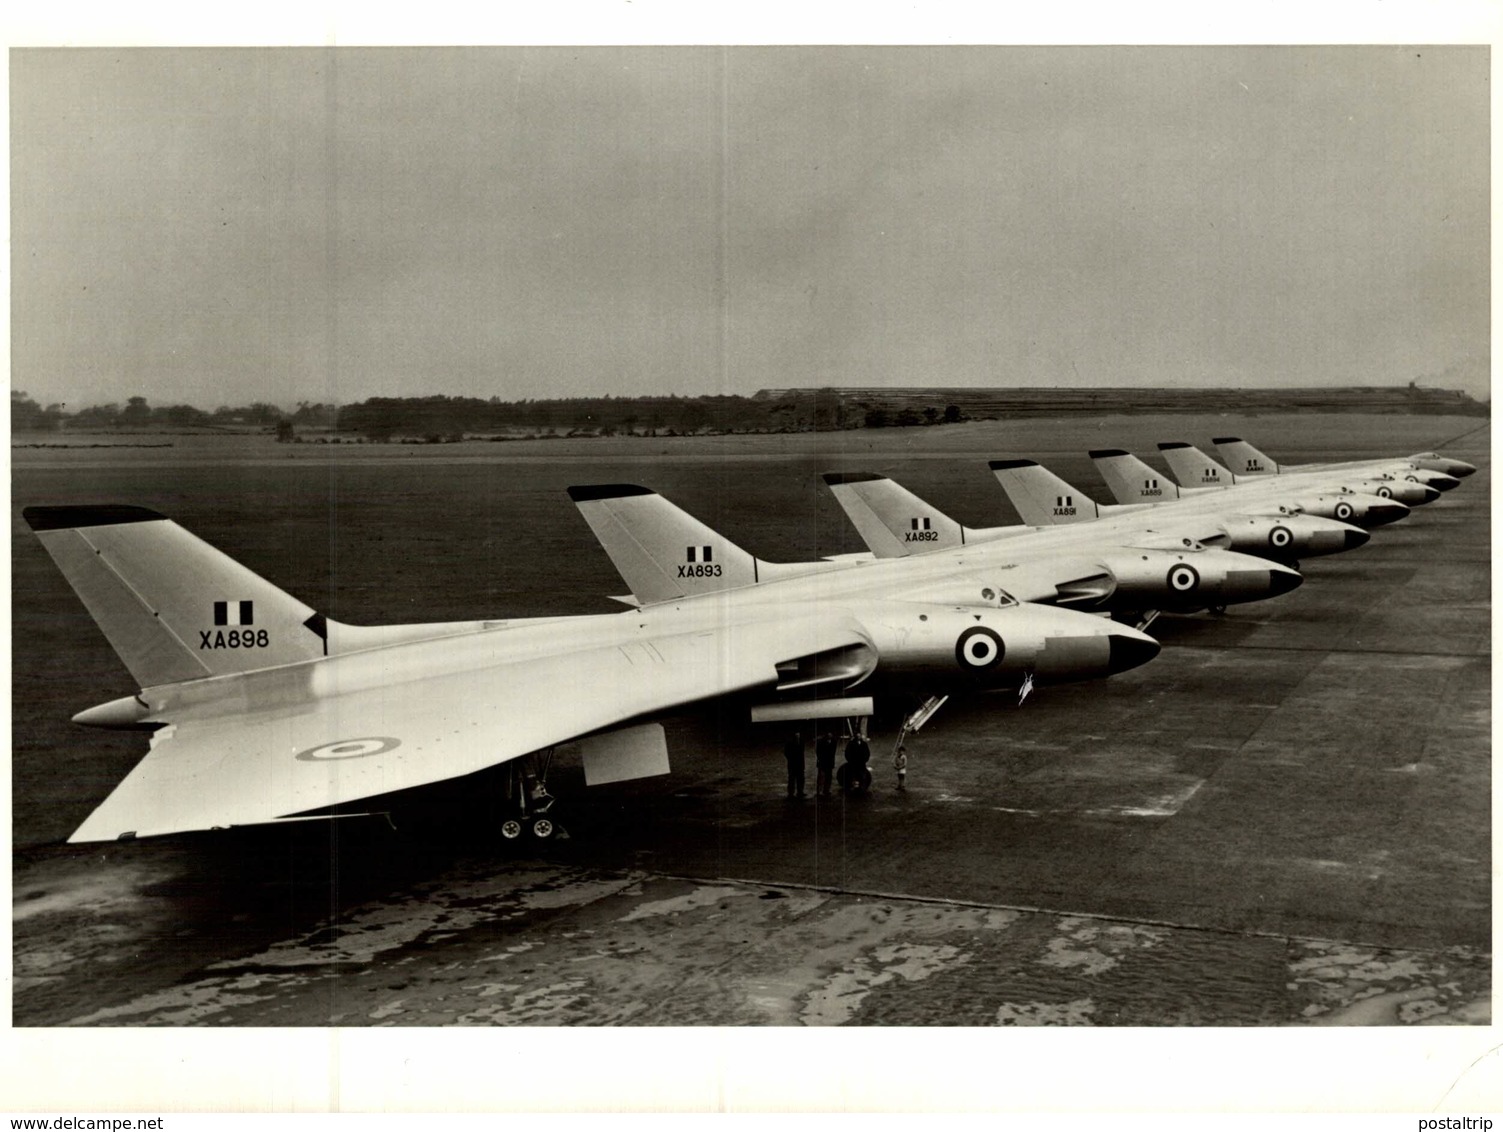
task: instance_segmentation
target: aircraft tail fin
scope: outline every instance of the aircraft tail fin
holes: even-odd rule
[[[1090,456],[1118,504],[1155,503],[1179,498],[1179,487],[1136,456],[1120,449],[1090,450]]]
[[[794,574],[834,568],[828,563],[786,564],[763,562],[649,488],[628,484],[571,486],[568,493],[636,599],[644,605],[741,587]]]
[[[1101,511],[1095,501],[1033,460],[990,460],[989,465],[1024,523],[1031,526],[1048,526],[1095,520]]]
[[[1246,441],[1233,437],[1213,438],[1213,443],[1218,452],[1237,478],[1255,477],[1279,474],[1280,468],[1277,462],[1268,457]]]
[[[22,514],[132,675],[144,688],[286,664],[327,655],[328,623],[323,616],[161,514],[140,506],[101,505],[93,506],[37,506],[24,508]]]
[[[1181,488],[1220,488],[1232,485],[1236,479],[1226,467],[1194,446],[1183,442],[1170,442],[1157,445],[1160,451]]]
[[[879,558],[897,557],[960,546],[965,544],[965,528],[889,478],[871,473],[826,473],[824,480],[870,550]]]

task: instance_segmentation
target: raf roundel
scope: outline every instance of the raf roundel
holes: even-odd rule
[[[974,670],[981,670],[995,666],[1003,657],[1005,650],[1001,637],[994,631],[983,626],[973,626],[959,636],[956,646],[956,658],[961,667]]]
[[[295,757],[301,761],[326,761],[366,757],[386,752],[400,745],[400,740],[388,737],[365,737],[340,740],[299,752]]]
[[[1189,593],[1197,588],[1200,580],[1197,571],[1192,567],[1186,564],[1179,564],[1169,570],[1167,580],[1170,589],[1177,593]]]
[[[1288,528],[1281,526],[1274,526],[1270,532],[1269,537],[1270,545],[1276,549],[1285,549],[1292,543],[1292,533]]]
[[[1392,498],[1392,492],[1390,488],[1386,486],[1378,488],[1377,494],[1382,498],[1387,499]]]
[[[1350,519],[1354,512],[1352,507],[1347,501],[1342,501],[1337,504],[1335,510],[1335,516],[1338,520],[1345,521]]]

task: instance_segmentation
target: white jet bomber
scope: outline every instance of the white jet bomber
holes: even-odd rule
[[[26,507],[24,516],[134,678],[141,691],[78,713],[78,724],[150,731],[150,751],[70,838],[92,842],[365,812],[379,813],[384,795],[501,766],[508,811],[499,829],[504,838],[555,833],[543,777],[554,746],[577,741],[589,785],[668,772],[661,716],[732,695],[747,700],[754,718],[796,719],[872,713],[872,690],[894,685],[993,687],[1101,677],[1143,664],[1159,652],[1152,637],[1087,613],[1019,602],[1003,588],[1008,573],[945,559],[877,563],[857,569],[829,562],[780,566],[755,559],[700,525],[657,515],[655,495],[639,487],[571,488],[571,494],[633,587],[638,607],[613,614],[362,627],[333,622],[155,511],[127,505]]]
[[[1370,479],[1373,486],[1355,489],[1373,491],[1377,486],[1398,483],[1429,488],[1437,493],[1450,490],[1459,485],[1460,479],[1477,471],[1473,465],[1432,452],[1420,453],[1395,459],[1363,460],[1324,464],[1280,465],[1244,440],[1233,436],[1212,439],[1218,452],[1239,481],[1275,475],[1330,475]],[[1418,496],[1408,490],[1407,497],[1393,492],[1390,496],[1406,503],[1432,501],[1436,495]]]
[[[1229,548],[1291,563],[1307,556],[1337,553],[1363,545],[1369,537],[1363,527],[1407,516],[1408,508],[1391,500],[1359,495],[1330,496],[1296,482],[1238,486],[1227,491],[1187,492],[1151,471],[1140,477],[1134,495],[1140,502],[1103,506],[1032,460],[996,460],[989,462],[999,482],[1026,523],[1067,524],[1101,521],[1107,517],[1150,508],[1156,522],[1167,524],[1214,517],[1223,523]],[[1111,459],[1118,459],[1118,450],[1107,450]]]
[[[1132,504],[1158,499],[1169,500],[1212,496],[1235,504],[1270,510],[1279,507],[1369,528],[1406,518],[1411,507],[1434,500],[1439,492],[1416,483],[1316,473],[1282,476],[1275,479],[1234,477],[1224,466],[1188,444],[1175,443],[1158,446],[1179,483],[1169,480],[1136,456],[1119,449],[1091,450],[1090,456],[1117,501]]]
[[[887,477],[871,473],[826,473],[825,481],[870,550],[878,559],[951,552],[963,549],[974,561],[988,560],[1008,570],[1024,569],[1048,583],[1048,592],[1031,594],[1029,598],[1087,610],[1141,616],[1162,611],[1191,612],[1273,597],[1296,588],[1302,580],[1299,574],[1283,565],[1226,549],[1229,525],[1214,516],[1170,524],[1156,523],[1143,507],[1114,509],[1120,518],[1086,528],[1038,525],[973,528],[964,526]]]

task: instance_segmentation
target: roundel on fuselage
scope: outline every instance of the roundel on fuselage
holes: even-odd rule
[[[1198,573],[1193,567],[1187,564],[1182,563],[1176,565],[1169,570],[1167,577],[1167,582],[1171,591],[1181,594],[1190,593],[1198,587],[1200,580]]]
[[[1392,498],[1392,491],[1388,486],[1383,486],[1378,489],[1377,494],[1379,497],[1387,499]]]
[[[1354,511],[1350,503],[1342,501],[1336,504],[1334,513],[1337,519],[1343,521],[1349,520],[1353,516]]]
[[[1281,526],[1274,526],[1269,533],[1269,544],[1276,549],[1284,549],[1290,546],[1293,540],[1292,532],[1288,528]]]
[[[1001,637],[992,629],[982,626],[972,626],[959,635],[955,649],[957,661],[962,668],[972,670],[981,670],[993,667],[1003,658],[1005,648]]]

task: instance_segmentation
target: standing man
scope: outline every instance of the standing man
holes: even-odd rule
[[[818,736],[816,741],[817,797],[830,797],[838,739],[834,732],[827,730]]]
[[[805,741],[800,731],[793,731],[785,744],[784,754],[787,765],[787,797],[803,797],[805,793]]]

